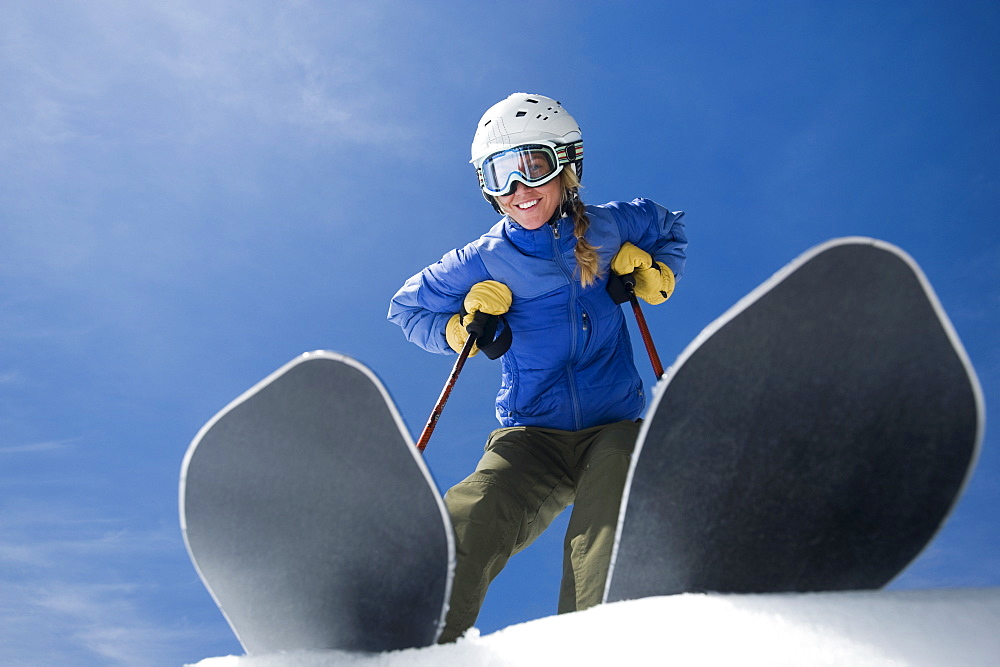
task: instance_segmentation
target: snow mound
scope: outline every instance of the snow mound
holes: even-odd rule
[[[441,665],[484,666],[578,664],[629,664],[850,665],[997,665],[1000,658],[1000,588],[954,590],[747,595],[695,594],[650,598],[604,605],[582,612],[539,619],[480,637],[475,630],[455,644],[377,654],[360,654],[337,651],[312,651],[254,656],[210,658],[199,662],[197,667],[316,667],[332,665],[437,667]]]

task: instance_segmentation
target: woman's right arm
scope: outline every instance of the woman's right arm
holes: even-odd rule
[[[474,284],[490,278],[476,250],[471,245],[449,252],[441,260],[408,279],[391,300],[388,313],[388,320],[402,327],[406,339],[428,351],[441,354],[456,354],[448,344],[445,333],[448,320],[455,314],[461,311],[464,298]]]

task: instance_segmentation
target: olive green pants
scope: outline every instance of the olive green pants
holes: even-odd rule
[[[530,545],[565,508],[574,504],[564,543],[563,574],[557,612],[562,613],[585,609],[601,602],[608,571],[624,485],[640,424],[626,421],[574,432],[535,427],[500,428],[492,433],[474,473],[448,491],[444,499],[455,530],[457,561],[449,610],[440,643],[454,641],[475,623],[489,585],[513,555]]]

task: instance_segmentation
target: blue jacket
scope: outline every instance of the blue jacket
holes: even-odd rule
[[[492,279],[509,286],[514,299],[505,320],[514,335],[510,349],[501,357],[502,377],[496,404],[497,416],[502,426],[538,426],[564,430],[576,430],[641,416],[645,403],[643,385],[633,361],[631,345],[623,311],[605,291],[612,258],[626,240],[643,249],[681,278],[687,242],[681,221],[684,212],[671,212],[649,200],[637,199],[629,203],[619,202],[586,207],[591,224],[585,238],[599,250],[602,274],[595,284],[583,289],[575,272],[573,222],[566,217],[536,230],[527,230],[505,216],[485,236],[451,252],[407,281],[391,300],[388,319],[402,327],[407,339],[432,352],[454,354],[445,337],[446,322],[461,309],[464,297],[475,283]]]

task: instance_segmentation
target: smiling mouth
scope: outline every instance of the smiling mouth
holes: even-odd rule
[[[526,210],[531,208],[535,206],[541,200],[537,199],[531,201],[520,203],[515,205],[518,209],[522,210]]]

